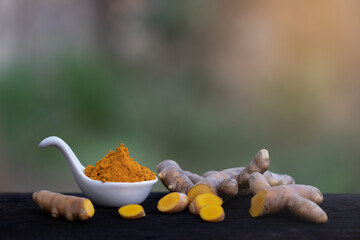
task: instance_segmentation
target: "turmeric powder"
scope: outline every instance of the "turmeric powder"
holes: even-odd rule
[[[95,167],[90,165],[85,168],[85,175],[94,180],[98,180],[104,182],[138,182],[143,181],[152,180],[156,179],[156,174],[146,167],[142,166],[135,161],[129,156],[129,152],[122,142],[121,147],[116,148],[116,152],[111,150],[106,156],[97,162],[96,161]]]

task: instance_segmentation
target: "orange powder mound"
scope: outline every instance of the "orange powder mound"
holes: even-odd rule
[[[116,152],[111,150],[106,156],[97,162],[96,161],[95,167],[90,165],[85,168],[85,175],[94,180],[98,180],[104,182],[138,182],[143,181],[152,180],[156,179],[156,174],[146,167],[140,165],[129,156],[129,152],[122,142],[121,147],[116,148]]]

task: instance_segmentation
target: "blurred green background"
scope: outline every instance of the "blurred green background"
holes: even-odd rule
[[[58,150],[54,148],[39,150],[38,145],[46,136],[57,135],[69,144],[84,166],[94,163],[124,142],[135,160],[155,171],[158,163],[165,159],[174,159],[185,169],[198,173],[246,165],[262,147],[270,150],[270,171],[291,174],[298,183],[314,185],[324,192],[360,192],[360,137],[360,66],[360,28],[360,3],[356,1],[317,0],[313,1],[215,1],[211,0],[191,1],[94,1],[0,0],[0,191],[33,191],[43,189],[58,191],[79,191],[66,163]],[[164,188],[159,181],[153,190],[163,192]]]

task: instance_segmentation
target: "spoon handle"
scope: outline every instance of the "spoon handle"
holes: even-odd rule
[[[69,165],[70,169],[75,177],[79,176],[79,175],[83,174],[84,167],[80,162],[72,150],[68,145],[68,144],[64,142],[61,138],[54,136],[50,136],[41,141],[39,145],[40,148],[45,148],[50,146],[54,146],[60,150],[66,160],[68,165]]]

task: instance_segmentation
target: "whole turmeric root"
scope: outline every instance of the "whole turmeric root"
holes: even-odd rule
[[[94,215],[95,211],[92,203],[89,199],[80,197],[63,195],[58,193],[43,190],[33,193],[33,201],[43,210],[47,212],[51,213],[52,217],[56,218],[61,217],[65,217],[69,221],[73,221],[80,220],[84,221],[90,218]]]
[[[230,168],[232,169],[227,169],[219,172],[215,172],[202,179],[195,184],[187,193],[190,199],[191,203],[198,195],[206,193],[212,193],[216,195],[220,196],[225,199],[230,198],[238,194],[238,184],[237,177],[241,172],[245,168]]]
[[[263,173],[263,174],[266,179],[271,186],[284,185],[295,184],[295,180],[290,176],[285,174],[278,174],[273,172],[267,171]]]
[[[192,181],[198,181],[203,178],[197,175],[198,174],[193,174],[187,171],[183,171],[181,168],[175,161],[171,160],[164,160],[157,165],[158,172],[159,172],[158,176],[162,182],[165,187],[170,191],[173,192],[177,192],[186,193],[194,186],[194,182]]]
[[[266,170],[269,168],[269,152],[265,149],[261,149],[256,155],[252,161],[245,167],[232,168],[221,171],[209,171],[200,176],[187,171],[182,170],[176,162],[172,160],[165,160],[158,164],[157,168],[159,173],[158,176],[167,189],[172,192],[176,192],[187,193],[191,202],[199,195],[205,193],[213,193],[219,196],[225,200],[237,195],[247,195],[251,193],[248,181],[249,177],[252,172],[256,172],[265,173],[266,178],[272,186],[283,184],[293,184],[294,182],[293,178],[287,175],[280,175]]]
[[[253,172],[259,172],[263,173],[268,170],[269,164],[269,155],[267,149],[261,149],[255,156],[253,160],[249,163],[247,167],[233,168],[210,174],[206,173],[207,177],[206,177],[199,181],[188,191],[188,195],[191,201],[200,194],[207,193],[213,193],[225,199],[227,199],[237,195],[246,195],[250,193],[249,188],[248,181],[249,175]]]
[[[291,185],[283,185],[271,187],[264,175],[257,172],[255,172],[250,175],[249,181],[251,190],[255,194],[251,201],[251,207],[249,211],[252,217],[257,217],[272,213],[278,212],[287,209],[289,210],[298,216],[308,221],[315,223],[325,223],[328,219],[326,213],[317,205],[322,203],[323,200],[323,196],[319,190],[313,186],[293,184]]]

